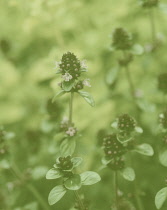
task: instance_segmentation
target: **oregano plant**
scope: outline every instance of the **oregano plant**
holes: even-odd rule
[[[78,209],[82,210],[86,210],[87,208],[79,194],[78,190],[84,185],[91,185],[96,183],[100,181],[101,179],[97,172],[90,171],[86,171],[82,173],[78,174],[76,168],[78,166],[82,163],[82,158],[73,156],[71,155],[75,154],[75,149],[78,136],[78,130],[74,124],[73,119],[73,105],[74,95],[78,94],[85,99],[85,101],[93,107],[95,104],[93,97],[91,96],[89,92],[83,90],[85,86],[91,87],[90,79],[83,77],[83,73],[87,72],[87,67],[84,61],[80,61],[72,52],[68,52],[62,55],[61,61],[56,63],[57,67],[57,74],[60,74],[62,79],[59,85],[61,89],[53,98],[52,102],[56,101],[58,96],[61,96],[65,94],[70,94],[69,107],[69,118],[65,117],[60,123],[60,128],[63,135],[60,145],[59,149],[59,153],[53,168],[48,171],[46,175],[46,179],[56,179],[61,178],[61,185],[55,186],[50,192],[48,197],[48,201],[51,206],[56,203],[65,195],[67,191],[73,191],[75,195],[77,203]]]

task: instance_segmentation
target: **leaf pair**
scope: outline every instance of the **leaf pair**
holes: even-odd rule
[[[90,171],[86,171],[79,175],[77,174],[75,174],[69,178],[64,182],[64,185],[60,185],[55,187],[50,191],[48,199],[49,204],[52,205],[56,203],[64,196],[68,189],[69,190],[75,190],[73,191],[80,189],[82,185],[92,185],[100,181],[101,179],[99,175],[95,172]],[[60,174],[54,174],[56,178],[56,175],[59,176]],[[51,177],[51,170],[49,174]]]

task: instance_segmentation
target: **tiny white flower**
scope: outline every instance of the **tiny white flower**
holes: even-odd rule
[[[56,60],[54,69],[58,69],[60,67],[61,61],[57,62]]]
[[[84,86],[86,86],[91,87],[90,80],[91,79],[84,79],[86,80],[82,80],[84,81],[82,82]]]
[[[62,77],[65,81],[69,81],[73,78],[72,75],[68,74],[70,73],[64,73],[66,74],[62,75]]]
[[[74,136],[76,132],[76,129],[73,127],[69,127],[67,131],[66,130],[66,134],[68,134],[70,136]]]
[[[81,67],[85,69],[87,69],[86,60],[82,60],[81,63]]]

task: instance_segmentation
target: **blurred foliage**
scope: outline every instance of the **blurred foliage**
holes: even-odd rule
[[[158,156],[160,152],[161,138],[158,134],[158,116],[164,109],[165,96],[158,88],[158,74],[166,72],[166,35],[167,9],[161,5],[158,9],[154,8],[154,14],[157,32],[160,42],[158,48],[152,52],[148,51],[151,44],[151,33],[150,22],[147,9],[142,8],[139,1],[129,0],[120,1],[100,0],[31,0],[27,1],[19,0],[0,0],[0,86],[0,123],[7,132],[11,132],[15,134],[12,138],[7,138],[6,143],[10,152],[0,160],[0,210],[35,210],[43,208],[36,192],[32,194],[34,188],[39,192],[46,203],[49,191],[55,185],[55,181],[47,181],[45,177],[46,171],[53,165],[58,149],[59,134],[58,130],[61,119],[68,114],[68,96],[64,96],[56,101],[54,105],[49,102],[58,89],[58,78],[55,73],[54,66],[55,61],[60,59],[64,52],[71,51],[75,53],[82,59],[86,59],[89,69],[89,74],[92,86],[91,93],[94,97],[96,102],[96,108],[89,107],[82,98],[76,96],[74,100],[74,121],[83,136],[78,140],[77,153],[83,157],[84,161],[80,170],[94,170],[100,173],[102,181],[95,186],[82,189],[91,205],[91,210],[110,209],[112,198],[112,172],[108,170],[98,171],[101,166],[101,146],[103,134],[111,132],[110,125],[119,114],[128,113],[136,118],[144,132],[139,142],[146,142],[153,146],[156,154],[152,157],[144,157],[134,154],[136,177],[145,209],[155,209],[154,198],[157,191],[165,185],[166,168],[159,163]],[[110,36],[115,27],[124,27],[133,34],[135,40],[146,49],[144,54],[134,58],[130,66],[133,81],[137,90],[139,103],[141,111],[137,112],[131,97],[124,70],[120,69],[118,73],[119,77],[111,85],[106,82],[106,74],[118,64],[119,52],[110,52],[111,41]],[[122,209],[133,209],[135,204],[132,183],[120,179],[120,189],[123,193],[124,197],[132,202],[131,207],[126,207],[122,204]],[[50,209],[60,209],[65,210],[73,206],[74,194],[65,195],[66,201],[60,201],[56,206],[46,207]],[[16,163],[21,173],[21,177],[12,173],[8,164],[9,160]],[[121,201],[127,205],[128,201]]]

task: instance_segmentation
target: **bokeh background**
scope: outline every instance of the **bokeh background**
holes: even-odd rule
[[[155,209],[154,198],[157,191],[165,185],[166,168],[159,163],[158,157],[160,141],[158,134],[158,116],[164,107],[164,95],[158,90],[157,77],[160,73],[166,72],[166,61],[167,7],[161,6],[153,11],[156,25],[156,32],[160,42],[158,49],[154,53],[148,50],[152,40],[150,22],[148,11],[142,8],[139,1],[131,0],[118,1],[114,0],[34,0],[25,1],[21,0],[0,0],[0,110],[0,125],[4,126],[5,130],[13,133],[14,137],[7,141],[10,155],[0,160],[0,210],[24,210],[29,209],[33,210],[42,209],[40,202],[36,199],[26,185],[30,183],[40,194],[46,204],[48,194],[57,182],[45,180],[46,171],[54,165],[57,149],[57,127],[63,116],[68,116],[68,95],[59,98],[54,105],[48,101],[59,89],[57,84],[60,80],[59,76],[55,74],[55,61],[59,61],[63,53],[70,51],[75,53],[81,59],[86,59],[89,71],[87,75],[91,80],[92,87],[89,89],[97,104],[93,109],[79,96],[75,96],[74,107],[74,121],[83,136],[78,141],[77,153],[85,159],[80,170],[93,170],[98,171],[101,166],[101,158],[103,153],[100,148],[102,140],[100,136],[102,132],[110,132],[110,125],[120,113],[128,113],[137,118],[138,114],[132,101],[129,89],[123,69],[120,70],[118,78],[113,84],[109,77],[109,73],[118,63],[119,53],[111,52],[111,32],[117,27],[123,27],[133,34],[135,42],[140,44],[145,49],[143,54],[135,57],[130,67],[132,78],[139,95],[140,117],[140,125],[145,131],[138,141],[149,143],[153,146],[156,154],[152,157],[145,157],[138,155],[134,155],[138,187],[145,210]],[[110,209],[113,191],[112,186],[112,171],[103,169],[100,173],[102,180],[99,184],[82,189],[91,205],[92,210]],[[125,197],[135,206],[132,184],[120,178],[120,190],[124,192]],[[74,199],[70,192],[64,199],[49,209],[55,209],[64,210],[72,208]],[[15,162],[26,179],[21,181],[8,169],[8,160]]]

